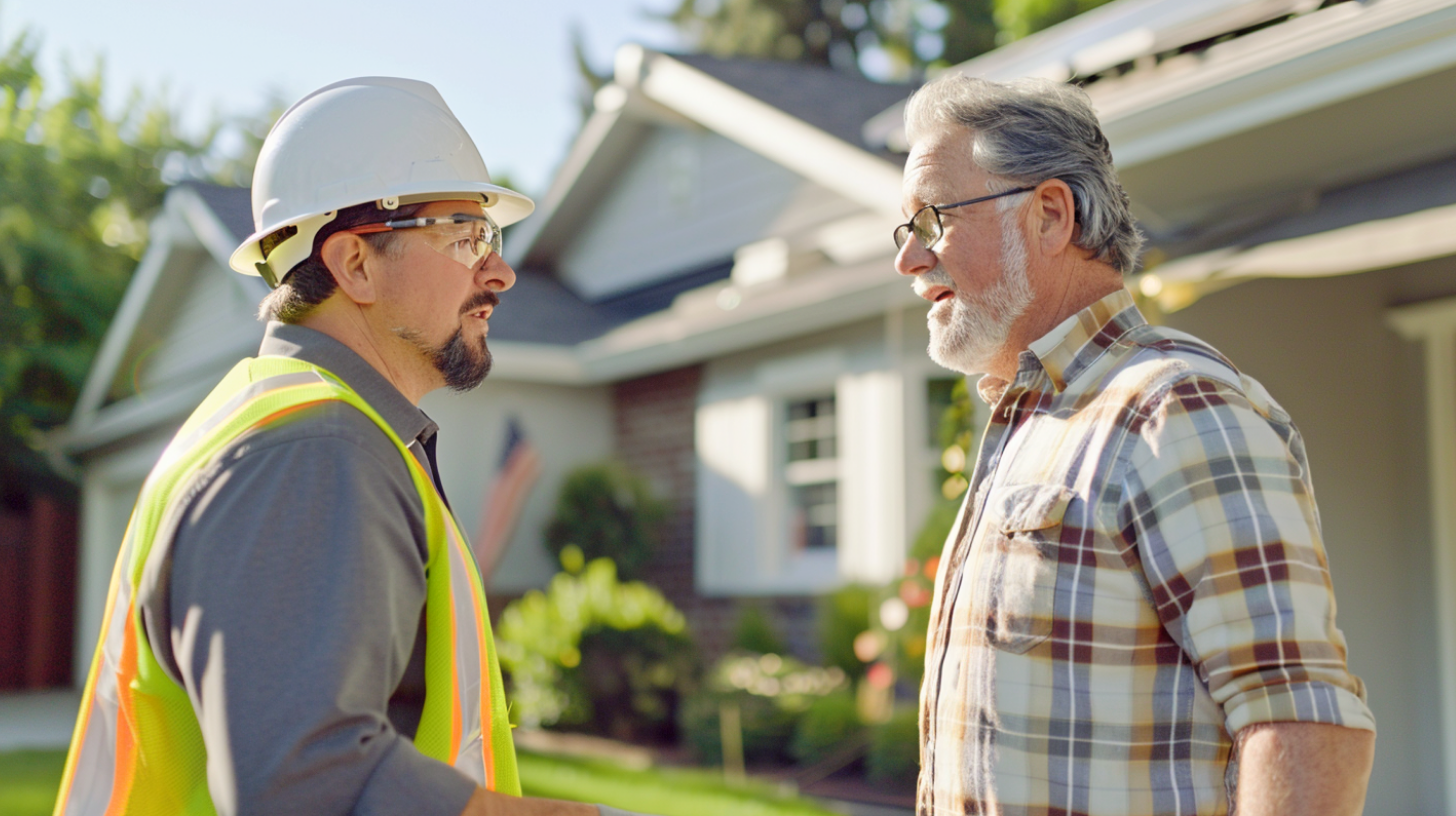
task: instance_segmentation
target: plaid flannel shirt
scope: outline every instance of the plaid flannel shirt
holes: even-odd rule
[[[1229,811],[1237,770],[1231,759],[1234,735],[1252,723],[1302,720],[1374,730],[1362,683],[1348,672],[1303,444],[1289,417],[1264,389],[1209,346],[1185,334],[1147,324],[1126,291],[1117,291],[1070,318],[1023,353],[1014,383],[985,377],[978,388],[994,412],[983,437],[965,506],[947,542],[936,580],[922,693],[918,813],[1023,816],[1222,814]]]

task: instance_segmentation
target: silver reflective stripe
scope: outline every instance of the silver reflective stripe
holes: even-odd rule
[[[116,591],[106,628],[101,634],[101,648],[97,658],[100,662],[83,742],[79,748],[65,812],[66,816],[88,816],[92,814],[104,814],[110,802],[115,781],[116,747],[119,708],[118,679],[126,630],[130,622],[129,608],[132,596],[130,582],[125,579],[134,543],[130,524],[119,554],[113,580]]]
[[[479,631],[472,584],[468,570],[470,566],[464,559],[464,544],[448,511],[440,501],[448,549],[452,599],[455,619],[455,669],[462,726],[461,745],[453,766],[483,786],[489,787],[493,780],[486,780],[482,740],[490,737],[482,734],[482,713],[480,703],[485,674],[485,658],[480,649],[483,633]]]
[[[205,421],[183,437],[174,438],[167,447],[154,470],[160,472],[171,466],[177,457],[191,450],[192,446],[223,422],[249,401],[271,390],[292,386],[330,382],[315,371],[303,371],[267,377],[250,384],[231,397]]]

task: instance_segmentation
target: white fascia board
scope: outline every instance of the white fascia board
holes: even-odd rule
[[[1456,65],[1456,0],[1389,0],[1373,4],[1351,3],[1334,6],[1209,49],[1196,69],[1163,75],[1094,84],[1090,89],[1119,168],[1130,167],[1423,76]]]
[[[164,204],[163,210],[149,223],[148,246],[107,329],[67,424],[68,428],[81,429],[94,419],[102,404],[120,366],[139,322],[145,312],[154,290],[174,251],[179,248],[198,248],[201,244],[177,208]],[[177,191],[168,194],[168,203]]]
[[[1203,295],[1246,280],[1267,277],[1302,278],[1338,276],[1391,268],[1456,254],[1456,205],[1445,205],[1391,218],[1367,221],[1324,232],[1260,244],[1245,249],[1223,248],[1179,258],[1151,269],[1138,280],[1144,294],[1156,298],[1166,313],[1181,309]]]
[[[639,88],[649,98],[726,137],[875,212],[899,216],[902,168],[861,148],[833,136],[781,110],[666,55],[647,52]]]
[[[574,347],[524,342],[502,341],[491,341],[492,363],[489,381],[506,381],[572,385],[588,385],[589,379]]]
[[[690,308],[674,308],[636,321],[578,346],[582,364],[590,381],[605,382],[676,367],[836,327],[924,301],[914,293],[908,282],[894,273],[888,256],[848,269],[834,267],[790,279],[780,286],[765,286],[763,291],[742,290],[740,303],[729,311],[716,306],[717,298],[703,297],[682,298],[678,304],[692,304]],[[721,286],[717,291],[728,291],[733,287]]]
[[[509,265],[519,265],[530,255],[542,233],[549,227],[557,211],[573,190],[591,164],[594,156],[612,133],[623,114],[624,105],[609,109],[596,109],[588,119],[559,168],[539,207],[512,232],[511,241],[507,246],[505,259]]]

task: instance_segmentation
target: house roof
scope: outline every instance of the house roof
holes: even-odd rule
[[[825,67],[759,59],[670,54],[672,58],[744,92],[850,144],[873,147],[864,141],[864,125],[888,106],[907,98],[914,86],[900,83],[880,83]]]
[[[664,123],[701,127],[725,137],[874,212],[898,216],[902,158],[869,149],[862,137],[864,121],[885,105],[908,96],[911,86],[880,84],[814,66],[749,59],[665,54],[629,44],[618,50],[614,80],[596,93],[595,106],[534,215],[512,231],[506,257],[514,266],[550,268],[561,248],[574,236],[577,223],[608,190],[625,163],[630,160],[650,127]]]

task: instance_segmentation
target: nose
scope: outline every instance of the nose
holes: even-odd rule
[[[499,254],[491,252],[476,273],[477,284],[496,292],[504,291],[511,288],[516,280],[516,275],[512,267],[503,260]]]
[[[895,269],[900,275],[917,276],[933,269],[938,262],[935,254],[922,246],[917,238],[912,235],[905,242],[898,252],[895,258]]]

